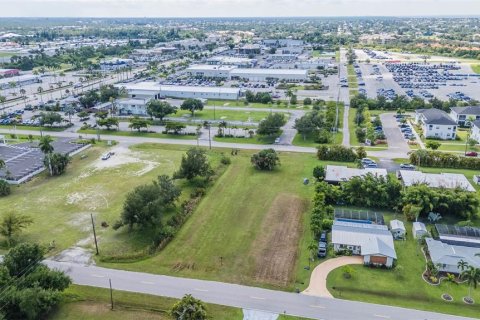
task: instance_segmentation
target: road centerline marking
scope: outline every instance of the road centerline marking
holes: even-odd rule
[[[317,305],[309,305],[309,307],[315,308],[319,308],[323,309],[327,308],[325,306]]]
[[[262,297],[250,296],[250,298],[260,300],[264,300],[266,299]]]
[[[382,315],[374,314],[374,316],[379,318],[390,319],[390,316],[384,315]]]
[[[156,283],[149,281],[141,281],[142,284],[148,284],[152,285]]]

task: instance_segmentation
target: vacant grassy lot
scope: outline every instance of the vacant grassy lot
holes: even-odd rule
[[[60,132],[65,130],[68,128],[48,127],[33,126],[23,125],[19,125],[15,126],[11,125],[0,125],[0,129],[7,129],[12,130],[12,133],[15,132],[15,129],[22,130],[41,131],[47,132],[49,131]]]
[[[343,275],[341,268],[335,270],[327,277],[327,285],[331,293],[338,298],[405,307],[444,313],[475,317],[479,316],[480,304],[469,306],[462,302],[462,297],[466,296],[468,292],[467,286],[444,282],[438,286],[432,286],[423,281],[421,275],[425,268],[425,260],[419,245],[410,233],[412,224],[408,221],[405,225],[407,232],[407,241],[395,241],[395,247],[398,258],[398,265],[402,267],[403,271],[368,268],[360,265],[351,266],[356,271],[351,279],[346,279]],[[454,302],[444,302],[441,297],[442,293],[448,293],[454,298]],[[474,301],[480,301],[480,290],[473,290]],[[390,219],[399,218],[391,215],[385,215],[387,224]]]
[[[308,208],[308,204],[313,192],[313,186],[303,186],[302,177],[311,177],[312,168],[318,161],[311,155],[292,153],[280,153],[282,166],[272,172],[258,172],[250,164],[251,152],[241,150],[238,156],[232,157],[232,163],[202,201],[196,211],[189,219],[171,243],[154,257],[131,263],[98,263],[102,266],[147,272],[225,281],[237,283],[292,289],[296,280],[303,283],[309,274],[298,261],[307,261],[306,245],[311,241],[310,232],[305,232],[308,224],[303,214]],[[270,259],[261,263],[270,250],[271,238],[280,245],[283,250],[277,250],[278,259]],[[278,208],[287,207],[280,204],[286,199],[291,208],[286,212],[280,212]],[[287,237],[283,235],[285,228],[295,226]]]
[[[250,137],[213,137],[214,142],[215,141],[221,142],[236,143],[257,144],[273,144],[275,140],[278,136],[277,135],[271,136],[264,136],[264,137],[254,135],[256,136]]]
[[[230,121],[253,122],[259,122],[268,116],[270,112],[264,111],[248,111],[226,110],[204,110],[199,112],[195,112],[193,117],[189,111],[179,110],[173,117],[183,117],[191,119],[212,120],[226,120]],[[287,113],[285,115],[287,119],[290,114]]]
[[[107,161],[100,160],[101,155],[108,148],[100,146],[95,146],[82,153],[88,157],[82,160],[79,155],[74,157],[72,162],[65,174],[59,177],[49,177],[45,174],[41,174],[28,183],[13,188],[10,196],[0,199],[0,216],[9,211],[14,211],[30,215],[35,222],[25,230],[21,239],[25,241],[39,242],[46,245],[55,239],[56,247],[53,253],[67,248],[91,235],[90,214],[93,214],[98,224],[103,220],[110,225],[117,220],[121,211],[125,195],[138,185],[153,181],[159,174],[171,174],[178,166],[187,147],[175,146],[162,146],[162,148],[150,148],[146,145],[131,147],[132,153],[128,153],[125,147],[113,147],[117,154]],[[98,228],[99,236],[104,243],[122,240],[121,235],[110,228]],[[128,237],[129,242],[118,242],[118,247],[122,249],[134,249],[141,245]],[[188,198],[188,191],[183,197]],[[118,166],[113,164],[120,162]]]

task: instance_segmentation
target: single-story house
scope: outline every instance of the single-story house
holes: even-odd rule
[[[439,271],[451,273],[461,273],[462,270],[458,267],[458,263],[463,260],[471,266],[476,268],[480,268],[480,256],[476,256],[479,252],[478,248],[467,247],[447,244],[431,238],[425,238],[431,260],[437,267]]]
[[[417,124],[421,126],[423,131],[423,135],[427,138],[435,138],[445,140],[453,140],[456,138],[457,122],[452,119],[445,111],[439,109],[433,108],[428,109],[417,109],[415,112],[415,120]]]
[[[395,240],[404,239],[405,239],[406,234],[406,230],[403,222],[395,219],[390,221],[390,230]]]
[[[428,235],[428,232],[426,227],[424,223],[420,222],[413,222],[412,229],[412,234],[415,239],[419,239],[425,235]]]
[[[442,173],[438,174],[432,173],[424,173],[420,171],[404,170],[398,170],[397,173],[397,177],[402,180],[403,186],[408,187],[420,184],[425,184],[432,188],[438,188],[453,189],[460,188],[466,191],[476,192],[475,188],[472,185],[468,180],[463,174],[447,173]]]
[[[364,264],[382,265],[388,267],[392,267],[394,259],[397,258],[394,247],[393,238],[387,226],[381,225],[370,224],[351,222],[340,221],[336,220],[332,227],[332,241],[335,252],[346,250],[350,250],[355,255],[361,255],[364,259]]]
[[[460,126],[470,126],[471,118],[473,121],[480,120],[480,106],[468,106],[466,107],[455,107],[451,108],[450,115],[451,118]]]
[[[386,169],[374,168],[367,168],[363,169],[353,168],[349,168],[345,166],[327,165],[325,169],[326,173],[325,174],[325,181],[329,183],[338,183],[347,181],[354,177],[363,176],[367,175],[369,173],[379,177],[382,176],[387,179],[388,174]]]

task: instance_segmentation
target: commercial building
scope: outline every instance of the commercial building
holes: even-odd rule
[[[202,64],[200,65],[193,65],[186,69],[186,71],[190,76],[200,78],[224,79],[228,79],[232,70],[236,68],[235,66],[212,65],[210,64]]]
[[[308,70],[292,69],[233,69],[230,73],[230,78],[233,80],[245,80],[262,82],[275,80],[276,81],[284,80],[290,82],[297,82],[306,81],[308,78]]]
[[[40,83],[42,79],[38,76],[32,75],[20,75],[22,76],[17,76],[13,77],[5,78],[0,79],[0,89],[6,89],[10,88],[10,83],[15,83],[16,87],[20,87],[31,84],[36,83]]]
[[[304,46],[305,44],[303,40],[285,39],[266,39],[262,41],[262,42],[264,46],[277,48],[282,47],[293,47]]]
[[[261,46],[257,44],[245,44],[237,49],[238,54],[247,55],[253,55],[260,54],[261,52]]]
[[[407,187],[420,184],[425,184],[432,188],[439,188],[454,189],[459,188],[468,191],[472,192],[476,192],[475,188],[472,185],[468,180],[463,174],[445,173],[433,174],[435,173],[424,173],[419,171],[403,170],[399,170],[397,173],[397,177],[402,180],[403,185]]]
[[[187,86],[171,86],[163,85],[153,82],[142,82],[131,84],[131,83],[115,85],[118,87],[124,87],[129,97],[133,99],[147,100],[165,98],[174,98],[185,99],[189,98],[223,100],[237,100],[240,95],[240,90],[237,88],[209,87]]]
[[[349,168],[345,166],[327,165],[325,171],[326,169],[325,181],[329,183],[338,183],[348,181],[353,177],[357,177],[364,176],[368,174],[372,174],[378,177],[382,177],[386,178],[388,174],[386,169],[372,168],[361,169],[355,168]]]
[[[381,225],[341,221],[335,220],[332,229],[332,242],[335,252],[340,252],[345,250],[349,250],[355,255],[359,255],[363,256],[365,264],[382,265],[388,267],[392,267],[394,259],[397,258],[394,246],[393,237],[387,226]]]
[[[427,138],[434,138],[446,140],[454,140],[456,136],[457,122],[452,119],[445,111],[433,108],[429,109],[419,109],[415,111],[415,119],[416,123],[422,127],[424,136]]]
[[[234,66],[240,68],[251,68],[257,65],[257,59],[244,58],[240,57],[222,56],[216,56],[208,59],[206,60],[206,64],[213,65]]]
[[[459,261],[465,261],[468,265],[476,268],[480,268],[480,256],[477,256],[479,249],[475,248],[448,244],[431,238],[425,238],[429,255],[433,264],[437,267],[439,271],[458,274],[462,271],[459,267]]]
[[[480,106],[469,106],[465,107],[455,107],[451,108],[450,115],[451,118],[460,126],[470,126],[470,122],[477,121],[475,120],[480,120]]]

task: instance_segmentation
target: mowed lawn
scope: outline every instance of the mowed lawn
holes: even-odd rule
[[[222,110],[204,109],[204,110],[197,112],[196,111],[193,117],[190,112],[185,110],[178,110],[176,114],[170,116],[173,117],[183,117],[191,119],[210,120],[223,120],[230,121],[253,122],[259,122],[267,117],[271,113],[267,111],[249,111],[227,110]],[[288,113],[285,113],[285,117],[288,119],[289,115]]]
[[[162,150],[148,148],[140,146],[131,147],[135,154],[130,156],[130,162],[109,168],[108,163],[118,161],[119,154],[106,161],[99,160],[101,156],[108,148],[100,146],[95,146],[82,153],[88,157],[82,160],[79,155],[75,156],[65,174],[59,177],[49,177],[44,173],[27,183],[12,188],[12,194],[0,200],[0,217],[10,211],[27,214],[33,218],[34,222],[21,234],[21,241],[37,242],[46,245],[55,240],[56,249],[50,254],[56,253],[73,245],[79,241],[91,236],[91,227],[90,214],[93,214],[97,223],[97,231],[100,238],[108,239],[117,233],[110,228],[103,228],[98,225],[103,221],[111,225],[117,220],[121,211],[126,194],[139,185],[147,183],[155,179],[159,174],[172,174],[179,164],[186,147],[174,146],[163,146]],[[107,168],[95,168],[96,163]],[[128,245],[134,247],[134,243]]]
[[[98,262],[101,266],[154,273],[215,280],[252,285],[293,289],[295,280],[303,282],[309,277],[309,272],[303,271],[303,265],[308,264],[306,248],[311,239],[304,213],[308,211],[310,201],[313,194],[313,185],[303,185],[303,177],[311,177],[312,167],[318,163],[313,154],[280,153],[281,166],[273,172],[259,172],[250,165],[251,152],[241,150],[237,156],[232,157],[232,163],[221,177],[209,191],[196,210],[173,240],[160,252],[151,258],[131,263],[112,263]],[[270,261],[264,262],[264,257],[271,257]]]
[[[327,284],[330,292],[337,298],[398,306],[430,311],[478,318],[480,314],[480,304],[476,303],[471,306],[465,304],[461,299],[469,294],[467,285],[461,285],[445,282],[438,286],[433,286],[425,283],[421,276],[425,268],[426,263],[419,244],[411,236],[412,223],[408,221],[405,225],[407,232],[407,241],[394,241],[398,259],[397,264],[402,267],[403,271],[369,268],[359,265],[351,266],[356,271],[351,279],[346,279],[343,275],[341,268],[335,270],[328,275]],[[454,302],[445,302],[440,296],[446,292],[454,298]],[[472,290],[476,302],[480,301],[480,289]],[[385,215],[386,225],[390,219],[394,219],[393,215]],[[399,215],[395,218],[403,219]]]

